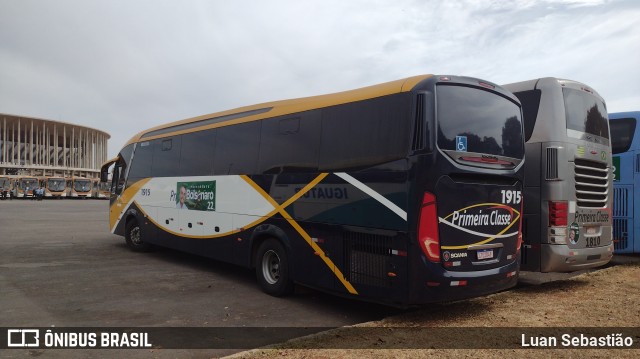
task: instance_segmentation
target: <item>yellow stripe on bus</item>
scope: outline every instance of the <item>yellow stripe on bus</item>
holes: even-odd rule
[[[151,178],[145,178],[133,184],[124,191],[113,204],[110,208],[109,223],[112,234],[115,228],[115,227],[127,208],[126,208],[142,186],[143,186],[151,180]],[[125,208],[121,207],[125,206]]]
[[[274,210],[280,213],[290,224],[305,240],[311,247],[316,254],[320,257],[339,280],[351,294],[357,295],[358,293],[352,285],[345,279],[343,274],[335,264],[311,238],[309,234],[286,212],[285,208],[298,199],[314,187],[326,177],[329,173],[321,173],[311,182],[304,187],[288,200],[281,205],[278,205],[276,201],[267,193],[247,176],[240,176],[277,209]]]
[[[133,143],[146,141],[210,129],[243,123],[257,121],[269,118],[349,103],[366,100],[383,96],[410,91],[420,82],[433,76],[432,74],[414,76],[389,82],[346,91],[302,98],[284,100],[252,105],[182,120],[154,127],[134,135],[123,147]],[[238,114],[265,108],[273,108],[269,111],[212,124],[202,125],[197,125],[198,122],[211,118]],[[195,124],[193,128],[172,131],[142,138],[145,134],[191,123]]]
[[[280,213],[289,224],[299,233],[334,274],[337,278],[351,294],[357,295],[358,293],[352,285],[345,278],[341,271],[317,244],[313,241],[308,233],[286,212],[285,208],[305,194],[323,180],[329,173],[320,173],[315,179],[305,186],[293,196],[280,205],[266,192],[246,175],[239,176],[253,188],[271,204],[274,208],[272,211],[240,229],[236,229],[231,231],[215,235],[202,236],[190,235],[173,231],[161,225],[152,219],[133,198],[140,188],[150,181],[150,178],[144,179],[135,183],[131,187],[127,188],[118,200],[110,207],[110,223],[112,231],[126,209],[126,207],[118,211],[118,204],[127,205],[130,201],[136,205],[148,220],[160,228],[169,233],[182,237],[197,239],[205,239],[216,238],[234,234],[255,226],[267,220],[277,213]]]

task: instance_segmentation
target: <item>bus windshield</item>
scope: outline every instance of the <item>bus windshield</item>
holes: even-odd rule
[[[74,189],[79,192],[85,192],[90,191],[91,187],[91,184],[89,180],[75,180],[74,183]]]
[[[622,118],[610,122],[611,139],[612,147],[612,153],[615,154],[627,152],[630,148],[632,143],[635,131],[636,125],[636,120],[633,118]]]
[[[61,191],[65,189],[65,183],[64,179],[49,179],[48,182],[48,187],[50,191]]]
[[[567,129],[583,132],[592,135],[599,136],[609,140],[608,121],[608,117],[605,104],[596,97],[584,91],[568,88],[562,88],[565,106],[565,111],[567,122]]]
[[[22,179],[20,183],[20,188],[25,189],[28,187],[30,188],[28,189],[33,189],[37,187],[38,187],[38,180],[36,179]]]
[[[491,92],[472,87],[445,85],[437,85],[437,97],[438,143],[439,149],[461,152],[471,152],[522,159],[524,155],[524,151],[522,135],[522,122],[520,109],[517,104],[506,98]]]

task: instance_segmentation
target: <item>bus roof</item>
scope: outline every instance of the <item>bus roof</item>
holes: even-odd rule
[[[144,140],[144,141],[212,128],[253,121],[310,110],[369,99],[402,92],[407,92],[414,88],[417,84],[434,75],[420,75],[348,91],[309,97],[277,101],[253,105],[205,115],[157,126],[141,132],[132,137],[124,146]]]
[[[590,93],[598,98],[603,102],[606,102],[599,93],[591,87],[581,82],[573,80],[553,77],[545,77],[501,85],[512,92],[516,92],[528,90],[539,89],[549,85],[574,88],[583,90]]]
[[[640,119],[640,111],[628,111],[624,112],[608,113],[609,117],[609,119],[633,118]]]

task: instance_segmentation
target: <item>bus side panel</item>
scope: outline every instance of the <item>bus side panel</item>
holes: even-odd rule
[[[321,289],[333,291],[336,287],[338,279],[336,277],[335,272],[340,263],[336,263],[340,247],[339,238],[335,233],[330,226],[314,223],[299,224],[308,235],[317,248],[313,248],[311,244],[287,222],[283,220],[277,225],[284,229],[289,239],[290,247],[290,255],[292,267],[292,278],[295,282]],[[325,256],[328,260],[323,259]],[[343,286],[342,292],[345,291]]]
[[[192,216],[182,215],[186,213],[178,210],[159,207],[155,207],[145,206],[145,212],[141,211],[134,203],[131,208],[135,208],[138,214],[136,218],[143,228],[143,241],[156,245],[203,256],[210,258],[227,262],[233,262],[233,257],[228,255],[231,251],[232,242],[238,237],[233,235],[215,238],[191,238],[187,235],[183,236],[176,234],[184,232],[204,234],[201,228],[206,222],[201,213],[196,213]],[[159,218],[166,222],[161,224],[165,228],[159,228],[157,223],[154,223],[150,218]]]
[[[633,230],[628,234],[632,244],[629,248],[635,253],[640,253],[640,238],[637,238],[636,234],[640,233],[640,213],[636,215],[635,208],[640,209],[640,150],[635,149],[629,153],[629,169],[632,174],[631,180],[632,186],[630,193],[633,200],[629,202],[634,206],[629,209],[632,223],[628,227]],[[640,130],[637,129],[636,134],[636,141],[634,141],[634,146],[639,145],[640,137],[638,134]]]
[[[404,305],[406,300],[408,284],[407,251],[407,235],[401,232],[352,227],[341,229],[335,225],[331,230],[333,234],[333,258],[345,281],[352,285],[357,292],[358,296],[372,300],[388,302]],[[336,280],[336,288],[338,292],[344,291],[344,285],[337,275]]]
[[[155,216],[158,209],[154,207],[146,209],[150,212],[146,214],[139,213],[138,220],[141,225],[142,232],[144,237],[149,238],[157,238],[159,230],[151,220],[150,222],[148,215]]]
[[[614,187],[613,225],[614,254],[627,253],[634,253],[634,216],[633,218],[634,203],[638,200],[633,198],[634,185],[620,185],[616,184]]]
[[[523,242],[521,257],[521,270],[534,271],[539,271],[541,267],[541,237],[547,233],[541,233],[541,224],[540,203],[541,199],[540,194],[540,187],[524,187],[524,197],[526,200],[524,203]]]
[[[614,181],[613,229],[614,253],[618,254],[623,253],[634,253],[634,204],[637,200],[634,195],[634,180],[635,170],[634,155],[633,150],[614,156],[614,161],[617,165],[616,173],[618,174]]]
[[[531,271],[540,271],[541,237],[547,233],[541,233],[541,192],[540,183],[541,161],[541,143],[525,143],[526,159],[524,169],[525,173],[524,180],[524,196],[523,237],[524,243],[521,249],[521,269]]]

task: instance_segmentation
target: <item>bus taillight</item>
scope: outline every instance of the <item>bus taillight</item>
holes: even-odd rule
[[[437,209],[435,196],[429,192],[425,192],[423,198],[419,221],[418,236],[418,240],[424,253],[431,262],[440,262],[440,256]]]
[[[550,226],[549,239],[552,244],[567,244],[567,237],[568,209],[568,205],[566,201],[548,201],[549,209],[549,228]]]
[[[568,208],[568,203],[565,201],[548,201],[549,209],[549,226],[556,227],[562,227],[567,226]]]

